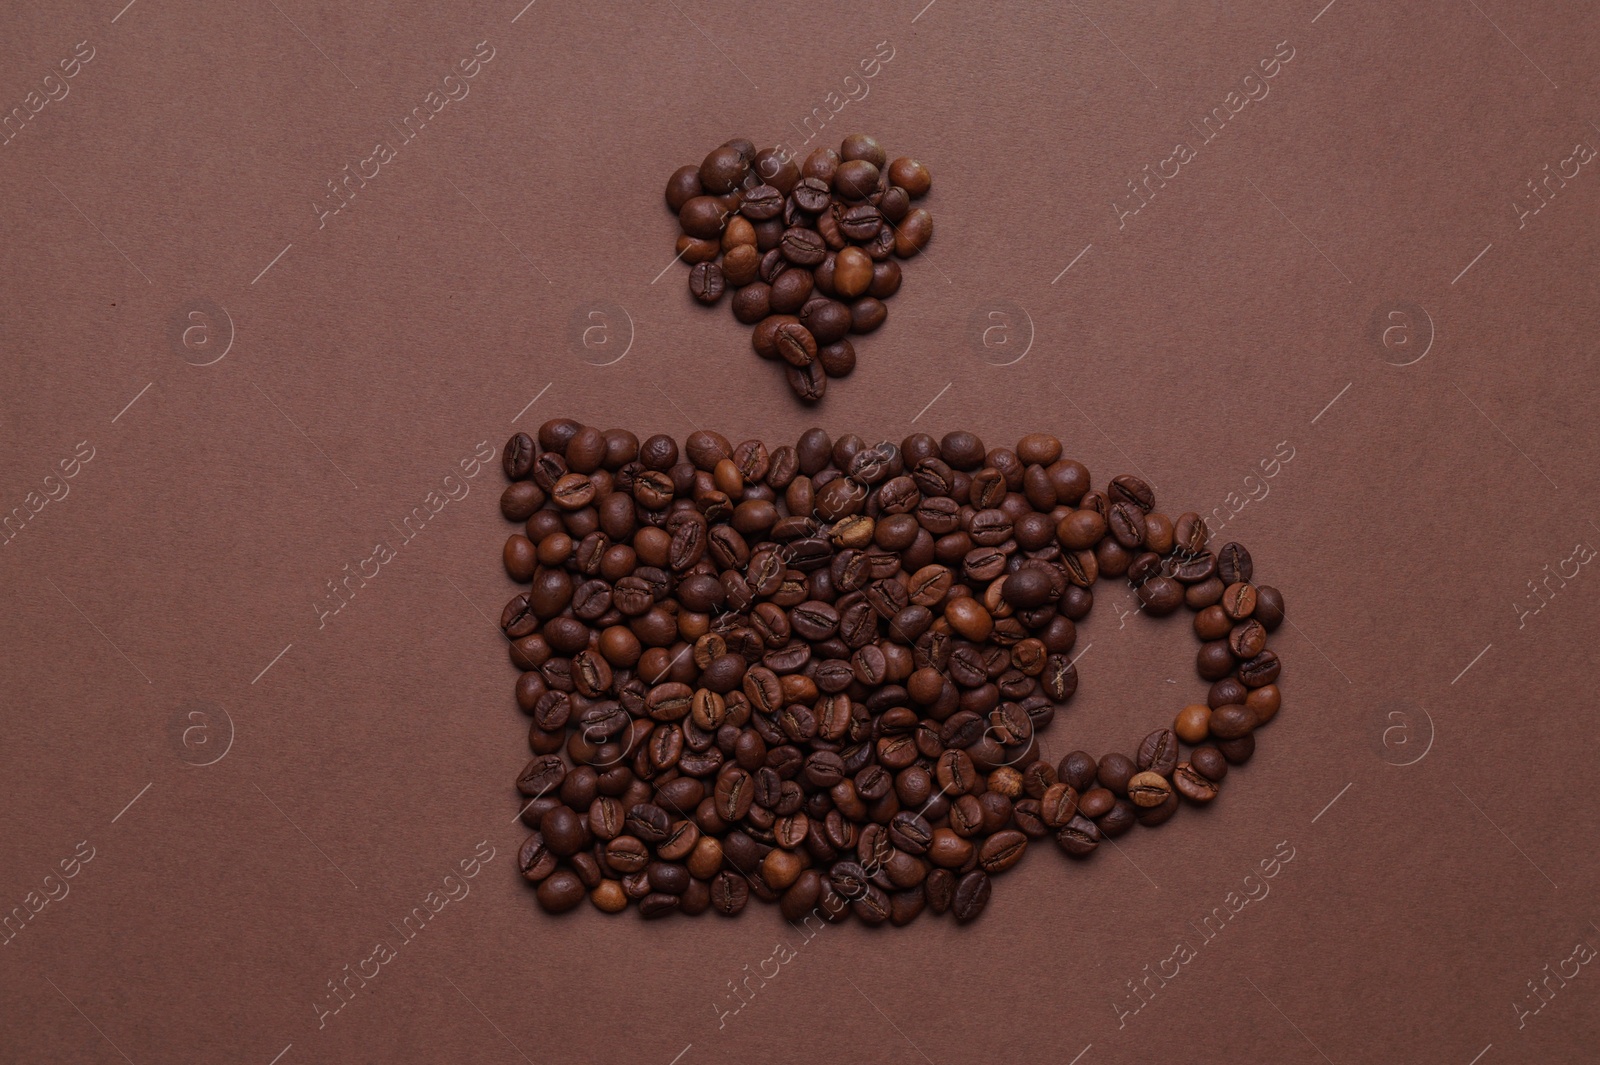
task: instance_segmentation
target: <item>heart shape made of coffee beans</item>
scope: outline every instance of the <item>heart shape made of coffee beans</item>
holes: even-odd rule
[[[852,336],[876,331],[888,317],[885,302],[900,289],[902,274],[898,260],[916,256],[932,237],[932,217],[926,209],[912,205],[932,188],[928,168],[910,157],[889,158],[881,144],[866,134],[845,136],[838,150],[819,146],[800,163],[786,147],[757,150],[747,138],[735,138],[712,150],[699,165],[686,165],[671,174],[664,196],[682,231],[677,243],[678,257],[690,265],[688,284],[691,296],[703,305],[715,305],[729,290],[735,319],[753,327],[752,346],[760,357],[781,363],[793,394],[806,403],[822,400],[829,380],[850,374],[857,362]]]
[[[1015,865],[1033,841],[1051,837],[1072,858],[1090,856],[1102,840],[1215,800],[1229,767],[1252,757],[1256,730],[1278,712],[1280,661],[1266,642],[1285,616],[1281,593],[1253,582],[1251,555],[1235,542],[1213,552],[1202,516],[1161,514],[1147,482],[1124,474],[1095,489],[1088,470],[1048,434],[1025,435],[1014,448],[987,449],[973,433],[914,434],[897,446],[811,430],[790,447],[696,431],[684,443],[556,419],[507,443],[502,514],[523,527],[504,544],[505,571],[523,585],[501,614],[534,756],[517,778],[528,836],[518,862],[544,910],[564,913],[588,898],[604,912],[739,914],[751,897],[778,904],[784,917],[905,924],[925,910],[967,921],[983,912],[993,876]],[[1072,649],[1100,578],[1126,578],[1149,615],[1191,610],[1208,694],[1124,753],[1070,752],[1054,767],[1040,757],[1039,736],[1078,688]]]

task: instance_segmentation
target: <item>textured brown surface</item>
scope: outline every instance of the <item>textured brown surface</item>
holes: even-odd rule
[[[11,6],[0,54],[0,107],[18,106],[85,39],[95,55],[0,153],[0,511],[38,502],[81,440],[94,455],[0,550],[4,910],[24,906],[83,840],[94,856],[0,953],[0,1058],[9,1061],[800,1061],[852,1054],[875,1061],[1584,1061],[1600,1035],[1600,975],[1568,958],[1600,946],[1592,682],[1600,576],[1578,561],[1599,545],[1593,353],[1598,175],[1591,162],[1518,226],[1527,183],[1600,142],[1600,17],[1576,3],[1072,3],[1031,12],[946,0],[748,10],[699,0],[617,9],[588,3],[332,4],[71,3]],[[1075,865],[1043,845],[1005,878],[976,926],[926,919],[906,930],[830,927],[805,945],[765,906],[738,920],[547,919],[514,874],[513,776],[527,755],[496,615],[512,587],[500,568],[499,466],[446,483],[477,447],[556,415],[680,436],[696,426],[789,442],[810,423],[875,438],[969,426],[992,445],[1051,430],[1096,474],[1143,473],[1171,513],[1265,493],[1224,525],[1287,597],[1285,708],[1219,802]],[[660,190],[670,170],[733,134],[798,142],[807,115],[855,92],[816,143],[862,128],[929,163],[938,233],[848,378],[815,414],[799,409],[726,311],[692,306],[672,246]],[[1123,748],[1201,692],[1182,620],[1117,619],[1132,597],[1107,586],[1081,637],[1081,695],[1046,735],[1046,751]],[[495,51],[468,86],[320,231],[312,204],[485,39]],[[322,628],[315,605],[419,504],[467,485]],[[482,842],[495,857],[407,944],[393,927]],[[1285,40],[1294,56],[1208,144],[1194,127]],[[1286,840],[1294,858],[1204,946],[1197,924]],[[318,1020],[328,985],[386,943],[395,955],[342,1012]],[[1128,184],[1183,141],[1196,153],[1136,216]],[[1183,939],[1195,955],[1136,1015],[1116,1007]],[[728,986],[763,968],[783,941],[795,951],[740,1012]],[[894,54],[873,79],[846,82],[882,40]],[[1566,567],[1538,614],[1528,584]],[[1293,460],[1259,479],[1280,441]]]

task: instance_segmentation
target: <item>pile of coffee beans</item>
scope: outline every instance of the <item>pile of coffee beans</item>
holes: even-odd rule
[[[887,317],[885,302],[899,290],[902,270],[897,260],[916,256],[932,237],[932,215],[912,203],[928,193],[932,179],[926,167],[908,156],[889,160],[881,144],[866,134],[846,136],[838,149],[817,148],[799,165],[781,148],[756,149],[751,141],[737,137],[714,150],[698,165],[681,166],[669,179],[664,197],[683,230],[677,242],[678,256],[690,264],[689,291],[698,302],[713,306],[728,292],[736,320],[754,327],[752,345],[760,357],[782,362],[792,392],[806,403],[821,400],[830,377],[844,377],[854,370],[857,357],[850,337],[879,329]]]
[[[1048,434],[989,451],[973,433],[915,434],[896,446],[811,429],[790,447],[696,431],[684,443],[556,419],[507,443],[502,514],[522,526],[504,544],[505,571],[522,585],[502,614],[533,756],[516,780],[530,834],[518,857],[543,909],[559,914],[588,899],[603,912],[738,914],[751,898],[778,904],[784,916],[906,923],[925,910],[970,921],[984,909],[994,877],[1046,837],[1075,859],[1092,854],[1102,840],[1214,801],[1230,768],[1253,756],[1256,729],[1278,713],[1280,661],[1266,642],[1285,617],[1282,594],[1253,580],[1251,555],[1235,542],[1213,551],[1203,517],[1163,514],[1143,479],[1120,475],[1102,486]],[[1159,617],[1187,607],[1201,643],[1196,666],[1210,693],[1124,753],[1070,752],[1053,766],[1040,757],[1040,734],[1078,689],[1072,652],[1098,578],[1126,578],[1146,613]]]

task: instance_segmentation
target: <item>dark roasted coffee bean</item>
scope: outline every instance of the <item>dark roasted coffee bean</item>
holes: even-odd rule
[[[509,439],[502,454],[502,464],[508,480],[519,481],[530,476],[536,456],[536,451],[533,440],[526,434],[519,432]]]
[[[533,883],[538,883],[552,874],[557,869],[558,857],[546,844],[541,833],[535,831],[522,844],[518,854],[519,868],[524,878]]]
[[[1098,764],[1098,783],[1116,795],[1126,795],[1129,782],[1138,769],[1134,761],[1119,753],[1111,753],[1102,757]]]
[[[976,919],[984,909],[989,899],[991,891],[991,882],[988,874],[981,869],[971,871],[960,878],[956,885],[951,911],[957,920],[964,923]]]
[[[1137,753],[1136,764],[1141,771],[1151,771],[1162,776],[1170,776],[1177,762],[1179,748],[1177,738],[1172,729],[1163,728],[1150,733],[1142,742]]]
[[[775,217],[782,213],[784,194],[777,188],[771,185],[759,185],[745,192],[741,200],[740,212],[746,217],[754,221],[761,221]]]
[[[566,870],[557,870],[537,886],[537,898],[542,908],[548,913],[557,914],[569,911],[581,903],[586,894],[583,884],[575,874]]]
[[[1253,755],[1256,748],[1256,740],[1254,732],[1231,740],[1219,740],[1216,747],[1230,765],[1235,765],[1245,764]]]
[[[1264,585],[1256,586],[1257,599],[1253,615],[1266,629],[1269,633],[1276,630],[1285,618],[1283,595],[1276,588]]]
[[[1238,672],[1239,680],[1248,688],[1256,688],[1275,683],[1281,675],[1281,663],[1275,652],[1266,649],[1249,660],[1241,663]]]
[[[1191,752],[1190,765],[1205,778],[1215,783],[1219,783],[1226,777],[1228,770],[1228,762],[1218,749],[1212,746],[1202,746]]]
[[[979,848],[979,863],[983,870],[991,874],[1000,873],[1012,867],[1022,858],[1027,846],[1027,838],[1022,832],[1015,830],[1004,830],[989,836]]]
[[[813,230],[800,227],[793,227],[784,232],[779,248],[784,259],[788,262],[797,266],[811,267],[820,264],[826,255],[827,249],[820,236]]]
[[[711,882],[712,907],[725,916],[734,916],[743,910],[748,900],[749,892],[748,883],[744,877],[731,870],[723,870],[715,875]]]
[[[850,200],[865,199],[877,186],[880,176],[879,167],[863,159],[855,159],[842,162],[835,173],[833,181],[833,189],[841,196]]]
[[[1255,713],[1248,706],[1241,704],[1230,704],[1216,708],[1212,713],[1208,722],[1210,735],[1220,740],[1233,740],[1249,734],[1257,724]]]
[[[1224,545],[1218,553],[1218,575],[1225,585],[1240,583],[1247,583],[1251,580],[1253,567],[1250,553],[1241,545],[1233,541]]]
[[[1154,494],[1149,485],[1138,477],[1124,474],[1113,478],[1109,487],[1108,493],[1113,502],[1127,502],[1135,504],[1143,511],[1148,513],[1154,506]]]
[[[721,298],[726,286],[722,268],[713,262],[701,262],[691,268],[689,276],[689,287],[692,295],[698,302],[708,305],[714,304]]]

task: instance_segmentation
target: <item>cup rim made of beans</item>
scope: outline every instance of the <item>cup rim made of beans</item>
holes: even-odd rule
[[[501,513],[518,527],[504,543],[503,568],[519,587],[501,613],[532,756],[515,780],[523,822],[533,830],[519,850],[519,867],[544,911],[562,914],[587,900],[604,913],[738,915],[752,899],[777,905],[784,918],[905,925],[924,912],[970,922],[984,911],[995,878],[1046,837],[1069,859],[1090,857],[1102,842],[1215,801],[1230,770],[1253,757],[1257,731],[1279,712],[1281,662],[1267,641],[1285,618],[1282,593],[1255,581],[1250,553],[1235,541],[1214,546],[1202,515],[1163,513],[1148,482],[1125,473],[1098,485],[1055,436],[1040,432],[991,450],[972,432],[914,433],[897,444],[813,429],[778,447],[700,429],[679,441],[556,418],[507,442]],[[1123,751],[1042,759],[1039,737],[1078,690],[1073,649],[1099,580],[1126,580],[1144,612],[1159,618],[1187,608],[1197,640],[1196,672],[1209,689]]]

